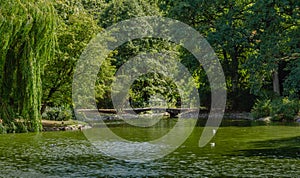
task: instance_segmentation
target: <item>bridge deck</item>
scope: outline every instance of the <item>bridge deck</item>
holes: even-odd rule
[[[134,112],[138,114],[142,112],[150,111],[150,110],[154,111],[167,112],[172,116],[175,116],[179,114],[179,113],[188,112],[192,112],[197,110],[198,109],[188,108],[133,108],[133,110]],[[78,112],[97,112],[111,114],[116,114],[117,112],[117,110],[115,109],[79,109]],[[132,110],[128,109],[123,109],[122,112],[124,113],[128,113],[135,114],[131,112],[133,111]]]

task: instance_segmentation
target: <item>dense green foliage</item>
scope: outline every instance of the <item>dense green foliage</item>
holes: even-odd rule
[[[58,107],[47,107],[42,115],[42,118],[46,120],[64,121],[67,121],[73,118],[74,116],[73,110],[70,107],[66,106],[62,106]]]
[[[257,119],[270,116],[271,110],[271,100],[269,99],[263,99],[261,100],[257,100],[252,109],[252,111],[251,111],[254,118]]]
[[[0,116],[4,124],[8,126],[7,132],[16,131],[20,127],[22,132],[28,130],[33,131],[41,131],[40,116],[42,89],[41,84],[41,76],[45,62],[52,59],[55,40],[55,35],[54,31],[56,27],[57,21],[56,14],[52,5],[48,1],[38,0],[19,0],[17,1],[1,1],[0,12],[0,39],[1,43],[0,56],[0,85],[1,89],[0,96]],[[19,122],[15,121],[19,118]]]
[[[270,114],[272,118],[272,120],[277,121],[293,121],[298,113],[300,108],[299,101],[300,100],[291,100],[287,98],[277,98],[279,99],[275,99],[271,104],[271,112]]]
[[[57,106],[65,104],[71,105],[71,96],[73,73],[76,63],[81,54],[86,46],[89,42],[101,29],[96,23],[91,15],[86,12],[82,5],[77,3],[73,3],[70,1],[62,0],[64,1],[56,1],[55,8],[57,9],[59,17],[59,24],[57,28],[57,46],[55,51],[55,55],[52,59],[48,61],[45,67],[45,71],[43,77],[43,110],[48,106]]]
[[[297,115],[300,110],[300,104],[298,99],[290,99],[286,97],[280,97],[278,98],[270,99],[258,100],[255,104],[252,110],[253,117],[257,119],[271,116],[271,120],[276,121],[294,121]]]
[[[23,131],[28,130],[37,131],[41,129],[40,119],[43,112],[49,107],[59,108],[63,106],[72,108],[71,96],[73,75],[76,63],[86,46],[93,37],[102,30],[120,21],[135,17],[150,16],[169,17],[186,23],[201,33],[209,42],[215,51],[223,67],[225,75],[228,94],[227,110],[242,111],[250,111],[253,105],[253,115],[257,118],[271,115],[275,120],[290,119],[299,112],[297,104],[300,96],[300,27],[299,1],[291,0],[277,0],[269,1],[255,0],[239,1],[227,0],[223,1],[219,0],[208,1],[202,0],[149,0],[66,0],[50,1],[40,0],[36,1],[30,0],[2,0],[0,7],[0,85],[1,89],[0,98],[0,117],[4,122],[0,124],[1,130],[14,131]],[[187,67],[194,78],[198,89],[202,106],[210,108],[210,86],[205,71],[194,57],[186,49],[165,40],[148,38],[130,41],[118,47],[104,62],[98,74],[98,79],[95,84],[96,101],[99,108],[113,108],[111,98],[111,84],[114,80],[114,75],[117,69],[129,59],[142,53],[172,51],[175,59]],[[132,106],[137,107],[149,106],[150,100],[157,96],[166,100],[169,107],[175,107],[180,105],[180,98],[175,84],[168,77],[155,73],[140,76],[132,85],[129,93]],[[65,112],[54,108],[54,113]]]

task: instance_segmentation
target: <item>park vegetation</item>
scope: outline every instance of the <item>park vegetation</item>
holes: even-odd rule
[[[13,132],[42,131],[41,118],[57,120],[71,119],[73,115],[72,90],[72,83],[75,66],[82,52],[93,37],[106,28],[120,21],[136,17],[151,16],[158,16],[171,18],[184,22],[195,29],[208,40],[220,60],[225,74],[227,93],[227,102],[226,111],[243,112],[252,112],[255,119],[271,115],[273,120],[294,120],[299,113],[300,83],[300,11],[299,7],[300,1],[294,0],[272,0],[268,1],[260,0],[215,0],[211,1],[203,0],[54,0],[1,0],[0,9],[0,125],[2,132]],[[196,83],[201,101],[201,108],[210,108],[210,86],[205,71],[188,51],[178,45],[159,39],[140,39],[128,42],[117,48],[104,62],[100,68],[95,86],[96,99],[98,108],[112,108],[111,93],[111,84],[114,80],[114,75],[118,68],[131,57],[143,52],[153,50],[161,51],[165,50],[174,51],[179,61],[188,68]],[[148,107],[151,96],[158,94],[164,96],[168,102],[168,107],[176,107],[180,101],[180,97],[173,82],[168,78],[159,74],[152,73],[142,76],[134,82],[129,93],[134,107]]]

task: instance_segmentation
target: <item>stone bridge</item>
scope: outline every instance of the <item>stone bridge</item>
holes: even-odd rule
[[[170,114],[170,117],[177,117],[179,113],[190,112],[196,111],[196,109],[186,108],[152,108],[148,107],[150,108],[133,108],[134,113],[129,109],[123,109],[121,113],[128,114],[137,114],[148,111],[152,111],[160,113],[162,112],[166,112]],[[95,112],[111,114],[115,114],[117,113],[116,109],[79,109],[78,112]]]

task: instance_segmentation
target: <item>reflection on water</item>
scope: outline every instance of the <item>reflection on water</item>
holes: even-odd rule
[[[145,163],[137,163],[118,160],[104,155],[87,140],[82,132],[78,131],[70,132],[52,132],[35,134],[31,133],[27,134],[9,134],[0,136],[0,177],[38,177],[42,176],[61,177],[118,176],[171,176],[263,176],[271,177],[276,176],[280,177],[287,176],[295,177],[300,175],[300,171],[299,167],[300,163],[300,126],[295,124],[282,125],[278,123],[270,125],[247,121],[224,121],[213,140],[215,147],[207,146],[203,148],[198,148],[198,143],[203,127],[196,127],[186,142],[172,153],[163,158]],[[116,125],[112,124],[111,127],[114,132],[127,138],[132,137],[132,139],[140,149],[148,148],[159,149],[146,142],[138,142],[148,140],[158,134],[163,134],[168,132],[173,124],[167,122],[174,122],[169,120],[164,120],[165,124],[161,123],[161,127],[151,128],[143,128],[131,127],[119,123]],[[119,142],[112,142],[106,141],[102,146],[114,152],[125,154],[132,151],[131,145],[124,145]]]
[[[95,147],[105,154],[109,156],[111,156],[115,158],[124,160],[128,162],[140,162],[151,161],[153,157],[156,158],[157,154],[162,152],[166,149],[172,149],[169,145],[161,144],[155,144],[147,142],[131,142],[111,141],[100,141],[93,144]]]

